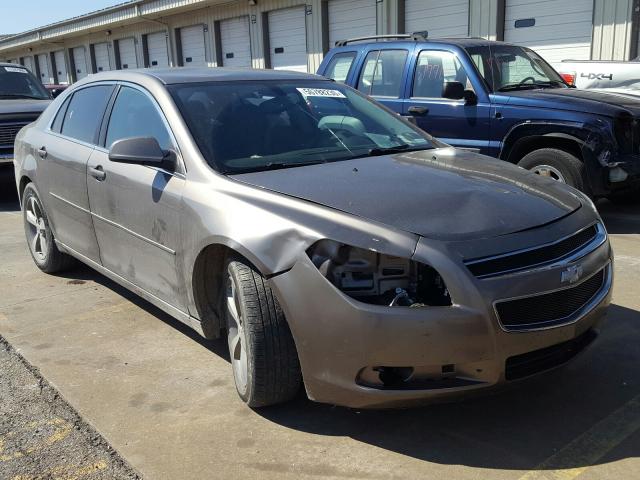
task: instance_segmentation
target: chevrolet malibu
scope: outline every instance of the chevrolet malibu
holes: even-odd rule
[[[27,241],[34,262],[43,272],[54,273],[81,261],[133,291],[208,338],[226,338],[237,392],[251,408],[288,401],[303,387],[312,400],[354,407],[388,407],[450,398],[509,383],[562,365],[588,346],[596,336],[610,300],[613,270],[612,254],[605,229],[591,201],[577,190],[507,163],[449,147],[353,89],[318,76],[290,72],[222,69],[160,69],[101,73],[80,81],[57,98],[38,120],[18,133],[15,166]]]

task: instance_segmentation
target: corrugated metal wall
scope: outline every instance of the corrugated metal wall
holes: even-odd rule
[[[632,26],[633,0],[595,0],[594,7],[594,21],[592,41],[591,58],[595,60],[625,60],[629,58],[632,41],[638,42],[632,39]]]

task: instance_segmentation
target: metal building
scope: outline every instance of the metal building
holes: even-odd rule
[[[186,66],[204,65],[285,69],[315,71],[326,52],[337,40],[349,37],[424,31],[431,37],[455,37],[474,36],[507,41],[532,47],[551,62],[567,59],[628,59],[637,57],[639,45],[640,0],[454,0],[135,0],[18,34],[0,38],[0,60],[21,63],[29,68],[45,83],[69,83],[99,71],[145,67]]]

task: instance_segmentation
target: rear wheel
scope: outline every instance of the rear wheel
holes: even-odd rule
[[[532,152],[528,154],[519,161],[518,165],[542,176],[545,176],[567,184],[586,193],[587,186],[585,168],[583,162],[571,154],[562,150],[547,148],[543,148]]]
[[[38,193],[33,183],[29,183],[25,188],[22,201],[22,207],[25,233],[30,252],[33,259],[38,268],[47,273],[54,273],[65,270],[71,267],[75,264],[75,260],[67,254],[61,252],[57,247],[54,241],[54,237],[45,211],[40,200]]]
[[[301,381],[301,373],[296,348],[289,328],[281,308],[265,278],[245,260],[237,258],[228,260],[226,274],[226,302],[225,306],[229,349],[235,383],[239,396],[251,407],[261,407],[284,402],[294,397],[300,389]]]

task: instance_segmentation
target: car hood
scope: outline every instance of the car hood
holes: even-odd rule
[[[500,95],[505,103],[511,106],[517,106],[538,107],[558,109],[580,112],[614,116],[622,111],[627,111],[633,114],[640,114],[640,96],[625,94],[618,92],[609,92],[601,90],[583,89],[558,89],[523,90]]]
[[[52,100],[17,99],[0,99],[0,115],[31,113],[40,114],[46,109]]]
[[[531,173],[519,167],[474,153],[444,148],[440,149],[365,158],[293,168],[232,175],[235,180],[254,186],[312,202],[378,222],[408,232],[435,239],[454,240],[497,236],[524,230],[547,224],[559,219],[580,208],[581,204],[578,196],[563,184]]]

